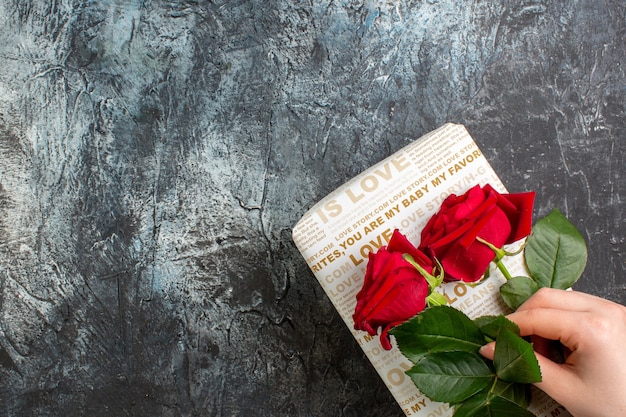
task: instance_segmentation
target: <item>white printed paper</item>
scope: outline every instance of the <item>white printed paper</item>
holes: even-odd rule
[[[412,365],[395,346],[390,352],[381,347],[378,337],[354,329],[352,317],[356,303],[356,294],[361,288],[369,253],[387,244],[394,230],[398,229],[417,247],[421,231],[431,216],[437,212],[442,201],[451,194],[461,195],[475,185],[490,185],[499,192],[506,193],[505,187],[463,125],[445,124],[373,166],[334,191],[311,208],[293,228],[293,239],[320,284],[404,412],[408,416],[429,417],[433,416],[450,417],[453,411],[447,404],[433,402],[419,392],[404,372]],[[442,290],[450,305],[471,317],[509,312],[499,296],[499,287],[505,280],[496,268],[492,268],[489,279],[474,287],[459,283],[444,283]],[[537,389],[533,391],[533,401],[529,410],[541,417],[571,417],[563,407]],[[521,256],[504,259],[508,270],[514,275],[527,275]]]

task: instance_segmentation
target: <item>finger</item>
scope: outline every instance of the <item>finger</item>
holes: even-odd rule
[[[592,311],[602,307],[610,301],[588,294],[572,290],[564,290],[549,288],[542,288],[538,291],[519,307],[518,311],[528,310],[536,308],[548,308],[559,309],[569,311]]]
[[[560,341],[564,345],[571,350],[576,350],[580,337],[579,333],[580,329],[580,323],[583,323],[589,313],[585,312],[570,311],[566,311],[548,308],[535,308],[528,310],[519,310],[507,316],[512,321],[516,323],[520,329],[521,336],[530,336],[535,335],[547,339]]]
[[[553,344],[556,342],[550,340],[538,337],[534,337],[532,342],[533,348],[536,354],[544,357],[556,363],[560,364],[564,362],[564,357],[567,355],[560,349]],[[493,360],[495,356],[495,342],[491,342],[479,348],[479,354],[488,359]]]
[[[535,353],[541,371],[542,381],[534,384],[559,403],[566,401],[570,398],[572,392],[583,392],[585,388],[580,379],[575,372],[569,365],[563,364],[558,364],[538,353]]]

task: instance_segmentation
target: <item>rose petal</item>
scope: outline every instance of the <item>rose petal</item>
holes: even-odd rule
[[[412,256],[415,261],[421,266],[428,270],[432,265],[431,261],[426,254],[419,250],[401,233],[396,229],[394,231],[387,247],[390,252],[398,252],[404,254],[406,253]]]

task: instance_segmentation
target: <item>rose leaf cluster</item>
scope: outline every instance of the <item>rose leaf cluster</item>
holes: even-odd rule
[[[454,417],[473,417],[489,415],[493,417],[508,416],[530,417],[534,415],[527,410],[530,399],[528,384],[541,381],[541,372],[531,344],[520,337],[518,327],[503,316],[485,316],[472,320],[459,310],[446,306],[436,306],[427,309],[418,315],[391,330],[401,352],[413,363],[413,367],[406,372],[420,391],[432,400],[449,403],[455,408]],[[479,354],[480,347],[493,340],[497,341],[493,363]]]

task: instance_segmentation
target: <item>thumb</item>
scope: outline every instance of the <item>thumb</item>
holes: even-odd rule
[[[553,361],[539,353],[535,352],[540,368],[542,376],[542,381],[534,384],[551,397],[561,404],[570,397],[572,392],[583,392],[585,388],[582,384],[580,379],[574,370],[567,364],[560,364]]]

